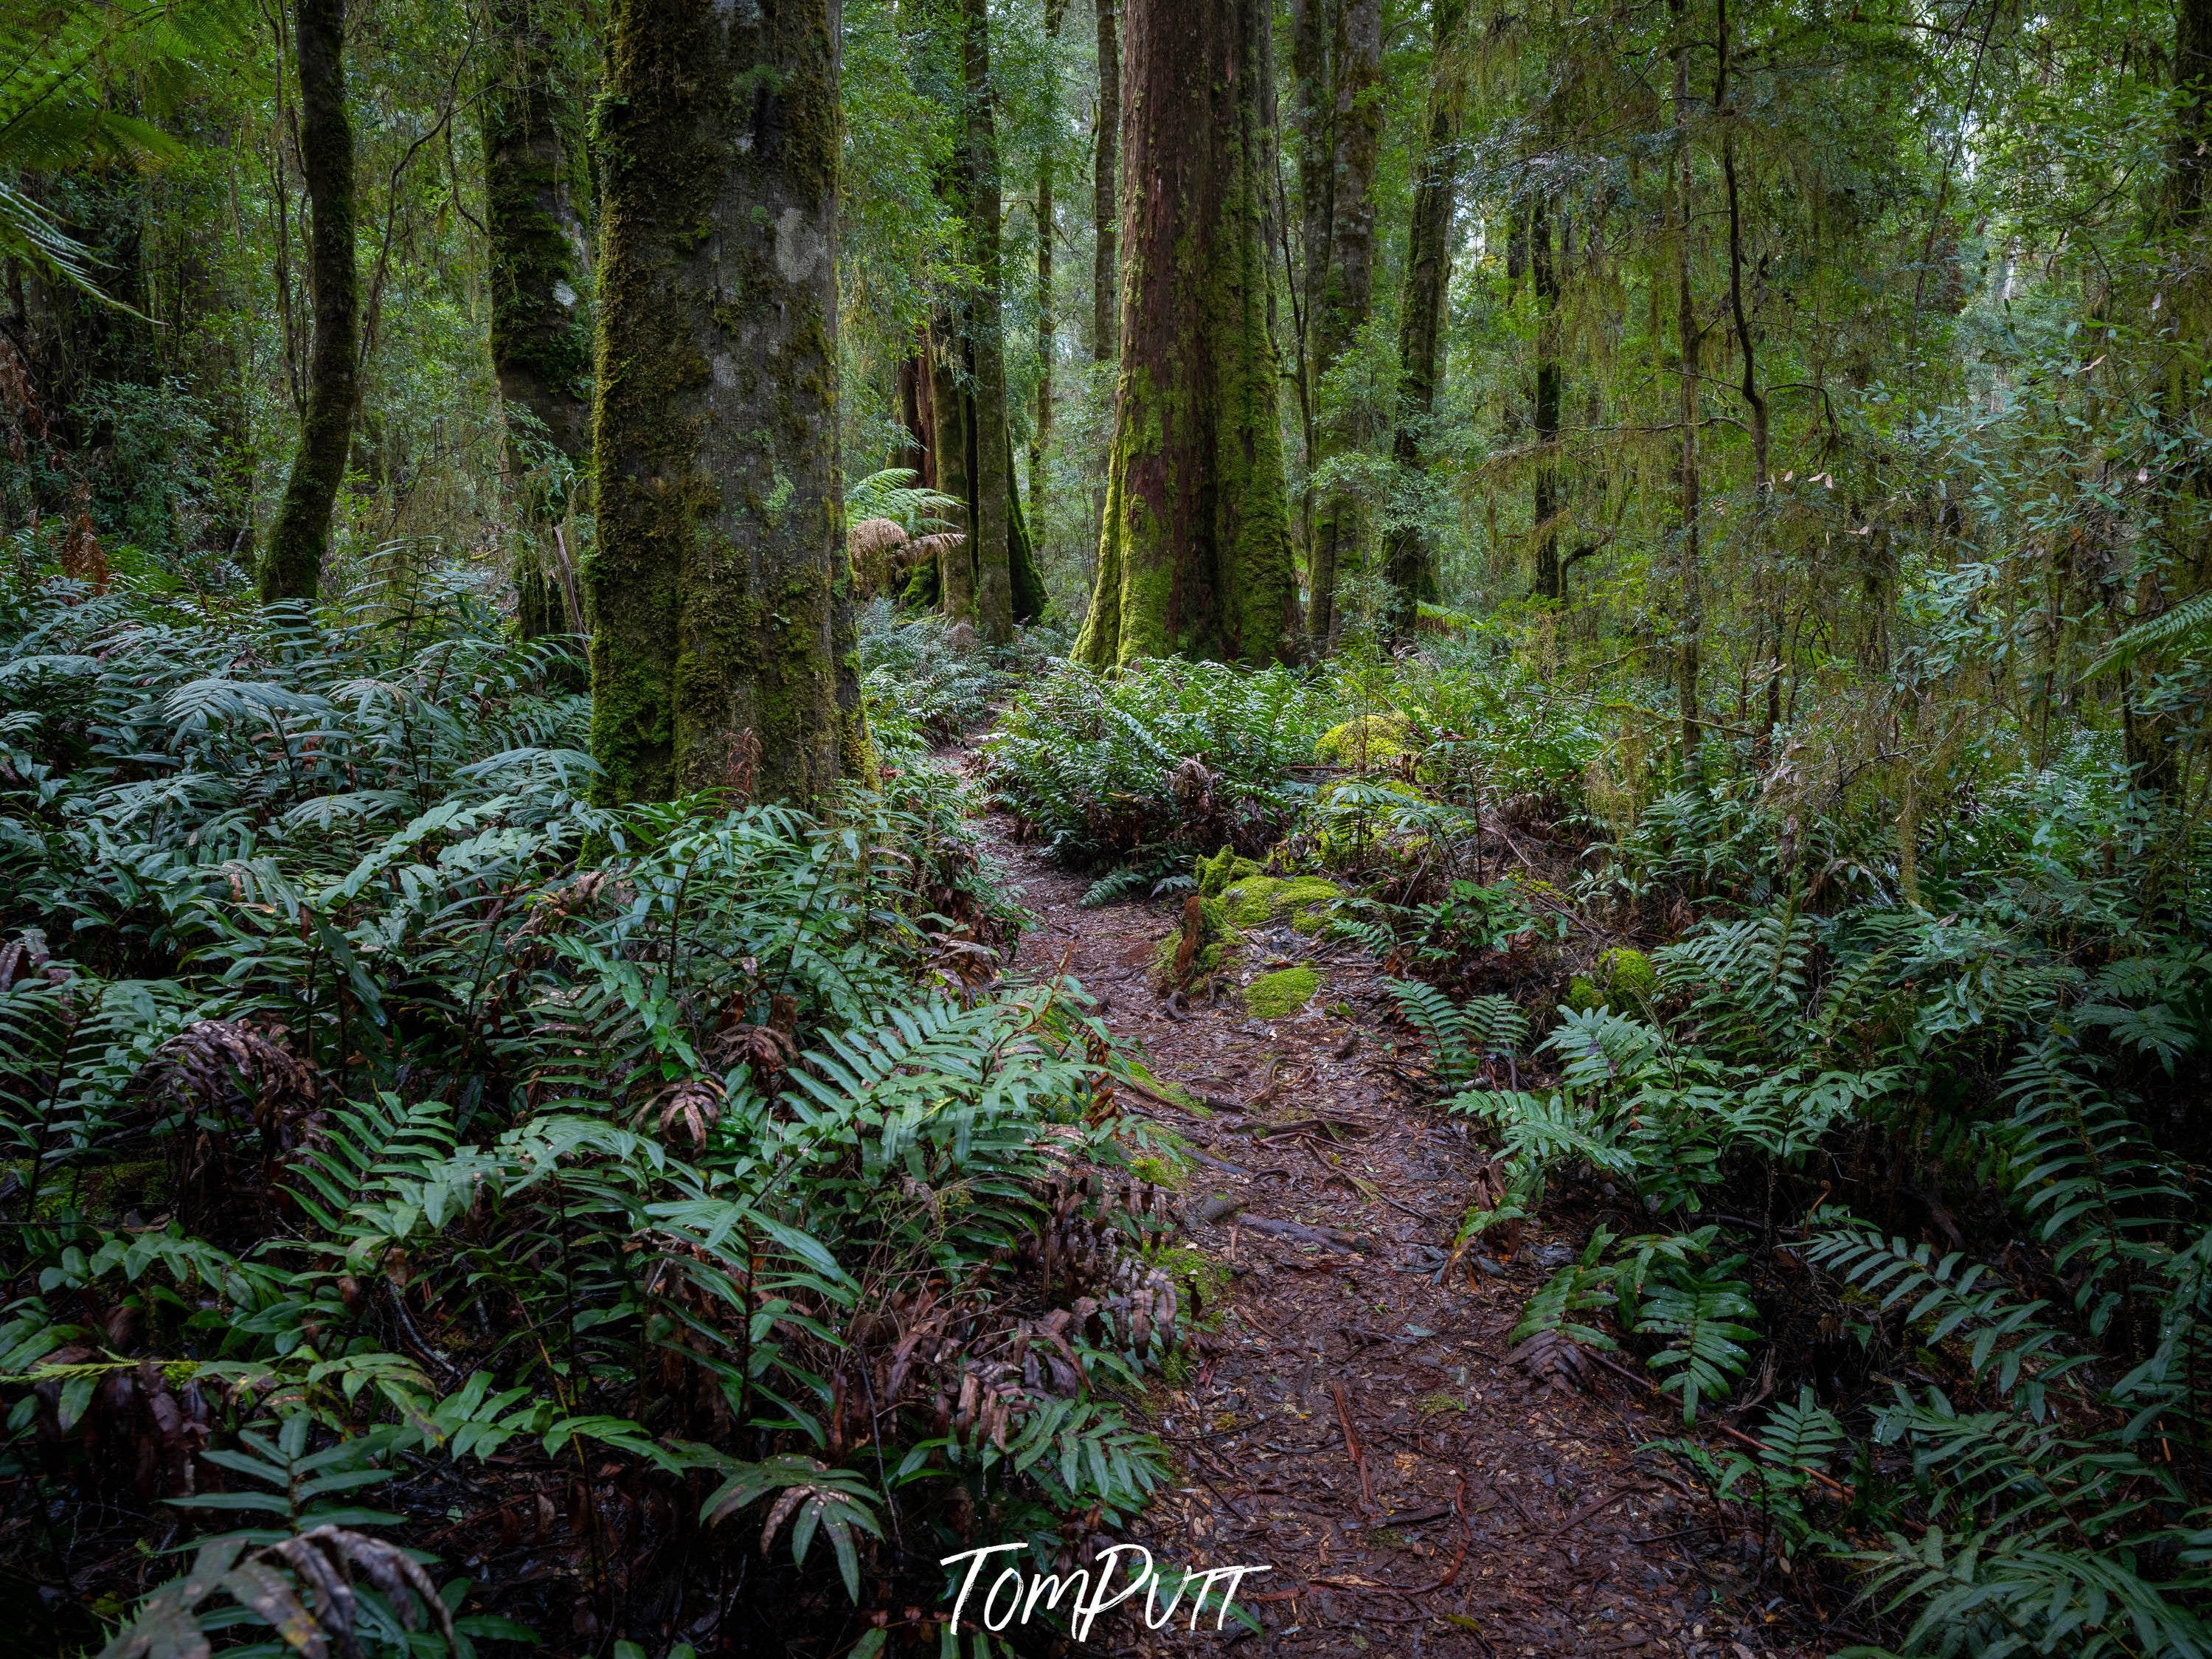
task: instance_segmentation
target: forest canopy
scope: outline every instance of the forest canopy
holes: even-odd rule
[[[51,1653],[1016,1653],[1073,1639],[1057,1610],[1011,1635],[951,1613],[945,1556],[1008,1540],[1040,1571],[1160,1530],[1163,1498],[1209,1467],[1166,1426],[1252,1339],[1232,1274],[1219,1098],[1169,1078],[1153,1049],[1200,1018],[1350,1055],[1387,1028],[1392,1109],[1468,1160],[1425,1196],[1423,1273],[1468,1307],[1510,1293],[1511,1338],[1483,1374],[1548,1397],[1626,1388],[1668,1419],[1634,1467],[1698,1496],[1701,1557],[1737,1563],[1660,1652],[1796,1620],[1796,1653],[2212,1655],[2212,1386],[2195,1344],[2212,1277],[2212,0],[0,0],[0,1607]],[[1237,1615],[1286,1651],[1337,1652],[1326,1552]],[[1112,910],[1147,938],[1105,978],[1036,941]],[[1492,1652],[1480,1619],[1384,1585],[1434,1651]],[[1066,876],[1084,893],[1072,924],[1023,893]],[[1476,1411],[1466,1369],[1418,1415]],[[1272,1081],[1232,1115],[1290,1111]]]

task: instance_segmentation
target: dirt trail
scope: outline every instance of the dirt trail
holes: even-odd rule
[[[1228,1308],[1211,1354],[1183,1384],[1154,1390],[1149,1425],[1176,1452],[1178,1478],[1135,1534],[1168,1559],[1194,1565],[1269,1563],[1273,1571],[1243,1583],[1269,1632],[1254,1653],[1540,1656],[1625,1653],[1735,1659],[1825,1653],[1817,1623],[1777,1574],[1762,1585],[1702,1498],[1659,1459],[1632,1456],[1638,1443],[1680,1431],[1665,1402],[1609,1374],[1577,1395],[1532,1384],[1507,1359],[1507,1337],[1528,1295],[1568,1255],[1581,1231],[1537,1231],[1494,1276],[1445,1265],[1481,1154],[1400,1068],[1416,1057],[1372,963],[1355,951],[1279,930],[1253,936],[1248,964],[1255,973],[1310,961],[1324,976],[1320,993],[1302,1013],[1266,1024],[1227,1002],[1174,1018],[1147,983],[1147,964],[1174,921],[1157,902],[1080,908],[1085,880],[1054,871],[991,823],[991,849],[1040,923],[1022,939],[1021,967],[1073,973],[1101,1000],[1109,1027],[1140,1050],[1156,1076],[1216,1100],[1210,1119],[1136,1099],[1127,1102],[1176,1130],[1203,1157],[1183,1201],[1190,1242],[1226,1271]],[[1184,1616],[1155,1636],[1138,1620],[1115,1614],[1092,1642],[1118,1654],[1182,1653],[1231,1637],[1191,1637]]]

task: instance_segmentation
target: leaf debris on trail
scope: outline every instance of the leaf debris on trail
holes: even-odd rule
[[[1179,1385],[1158,1388],[1142,1413],[1183,1477],[1138,1522],[1134,1535],[1163,1559],[1189,1565],[1266,1563],[1239,1596],[1267,1627],[1268,1652],[1323,1655],[1363,1650],[1479,1655],[1810,1656],[1828,1650],[1809,1608],[1755,1582],[1703,1498],[1637,1448],[1676,1426],[1610,1377],[1582,1395],[1541,1388],[1506,1363],[1508,1334],[1544,1273],[1540,1232],[1493,1279],[1451,1261],[1451,1235],[1480,1176],[1483,1154],[1411,1088],[1373,964],[1291,933],[1255,939],[1255,962],[1310,957],[1326,969],[1323,993],[1294,1015],[1263,1024],[1228,1002],[1170,1012],[1144,986],[1141,969],[1172,923],[1161,907],[1134,901],[1083,909],[1085,879],[1058,872],[992,825],[993,849],[1041,924],[1024,935],[1016,967],[1081,979],[1114,1034],[1140,1051],[1155,1079],[1182,1087],[1211,1116],[1184,1111],[1164,1093],[1135,1103],[1190,1145],[1194,1159],[1183,1208],[1188,1240],[1227,1275],[1214,1352]],[[1154,1633],[1137,1617],[1098,1635],[1127,1655],[1180,1652],[1194,1639],[1181,1616]]]

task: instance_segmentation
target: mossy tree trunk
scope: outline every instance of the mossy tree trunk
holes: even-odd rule
[[[1036,417],[1029,452],[1029,519],[1041,526],[1043,521],[1045,464],[1053,416],[1053,375],[1056,334],[1054,301],[1054,173],[1056,138],[1049,137],[1039,146],[1035,206],[1038,370]],[[1047,40],[1056,43],[1066,0],[1046,0]],[[1058,110],[1054,85],[1048,83],[1046,93],[1048,135],[1058,132]]]
[[[337,494],[344,481],[352,424],[358,407],[359,292],[356,258],[355,159],[343,64],[344,0],[295,0],[295,44],[300,87],[300,151],[312,215],[311,266],[313,331],[300,442],[258,576],[263,602],[316,598]]]
[[[934,459],[935,487],[959,505],[947,512],[951,532],[962,538],[955,544],[945,546],[939,555],[939,593],[945,614],[955,623],[975,621],[974,540],[969,506],[972,493],[967,378],[962,336],[948,309],[940,311],[931,329],[927,351],[931,384],[931,447]]]
[[[1560,350],[1559,289],[1548,187],[1540,185],[1533,205],[1529,243],[1532,283],[1536,310],[1536,342],[1533,415],[1537,453],[1534,476],[1533,523],[1536,544],[1535,594],[1541,599],[1556,601],[1564,598],[1556,521],[1559,507],[1556,453],[1560,421],[1563,377]]]
[[[1316,409],[1316,467],[1351,449],[1358,441],[1351,410],[1320,409],[1320,383],[1342,358],[1367,320],[1371,303],[1375,211],[1373,184],[1379,155],[1382,122],[1380,0],[1345,0],[1337,13],[1333,59],[1332,157],[1326,259],[1317,273],[1310,266],[1308,283],[1313,316],[1310,360]],[[1333,647],[1340,623],[1335,589],[1340,568],[1356,565],[1362,513],[1358,501],[1340,487],[1322,491],[1316,503],[1311,558],[1309,630],[1317,651]]]
[[[838,44],[832,0],[774,0],[736,9],[709,0],[613,0],[609,11],[594,458],[599,538],[587,574],[594,601],[592,745],[605,799],[653,799],[719,786],[758,799],[817,804],[866,761],[842,528],[836,411]]]
[[[1697,749],[1702,733],[1699,682],[1703,605],[1700,550],[1700,465],[1698,452],[1698,366],[1702,330],[1697,320],[1692,283],[1692,238],[1694,232],[1692,159],[1688,124],[1688,64],[1691,46],[1685,0],[1674,0],[1672,13],[1677,36],[1673,103],[1676,199],[1674,248],[1677,294],[1680,444],[1678,467],[1680,614],[1675,663],[1682,750],[1686,763]]]
[[[1199,7],[1181,0],[1128,0],[1121,129],[1123,265],[1117,413],[1095,590],[1075,655],[1096,666],[1175,653],[1263,663],[1296,654],[1296,601],[1276,398],[1277,362],[1266,327],[1267,288],[1257,163],[1262,152],[1261,32],[1268,26],[1265,0],[1226,0]]]
[[[1455,154],[1466,96],[1466,73],[1458,33],[1466,10],[1464,0],[1436,0],[1432,19],[1434,36],[1427,132],[1416,182],[1401,304],[1400,380],[1393,447],[1395,465],[1409,479],[1424,467],[1423,444],[1442,368],[1442,320],[1450,270],[1449,228],[1454,212],[1458,163]],[[1387,559],[1391,599],[1385,634],[1395,642],[1413,632],[1419,600],[1435,596],[1434,551],[1418,522],[1407,521],[1394,531]]]
[[[963,198],[969,256],[977,278],[967,306],[972,377],[971,520],[975,573],[975,611],[980,631],[990,643],[1005,643],[1012,636],[1012,580],[1008,533],[1009,501],[1014,484],[1010,462],[1003,343],[1000,173],[990,66],[987,0],[962,0],[962,54],[966,99],[963,167]]]
[[[589,471],[591,450],[589,283],[584,229],[572,185],[572,141],[580,126],[574,90],[566,85],[556,45],[559,0],[493,0],[494,60],[485,96],[484,136],[492,301],[490,341],[494,367],[512,427],[536,428],[529,437],[550,445],[579,482]],[[532,491],[531,530],[516,571],[519,622],[526,638],[560,630],[572,624],[559,574],[546,554],[552,522],[568,504],[559,491]],[[538,471],[542,462],[528,440],[510,444],[518,474]]]
[[[1093,268],[1093,361],[1100,365],[1113,362],[1118,345],[1118,288],[1117,259],[1121,54],[1118,0],[1096,0],[1097,57],[1099,96],[1093,163],[1094,260]]]

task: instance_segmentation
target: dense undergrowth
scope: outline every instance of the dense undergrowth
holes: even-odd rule
[[[1514,1357],[1535,1378],[1569,1389],[1623,1362],[1673,1399],[1686,1437],[1656,1446],[1703,1483],[1769,1575],[1856,1603],[1853,1620],[1906,1653],[2212,1653],[2206,1322],[2212,1217],[2202,1185],[2212,1013],[2212,841],[2179,805],[2137,789],[2108,737],[2038,758],[2001,731],[1955,766],[1942,807],[1908,816],[1842,751],[1831,708],[1766,738],[1708,737],[1688,767],[1635,709],[1563,693],[1475,641],[1389,662],[1340,659],[1328,682],[1160,664],[1098,680],[1073,671],[1018,696],[989,751],[1000,797],[1064,860],[1109,871],[1098,896],[1198,886],[1224,844],[1355,886],[1333,927],[1383,959],[1449,1108],[1481,1125],[1493,1150],[1458,1238],[1462,1262],[1524,1247],[1541,1218],[1579,1228],[1577,1255],[1527,1304]],[[1716,1417],[1752,1431],[1753,1450],[1696,1437]]]
[[[1179,1342],[1176,1289],[1146,1255],[1159,1216],[1102,1086],[1108,1047],[1067,986],[1002,981],[996,951],[1018,923],[978,864],[957,782],[927,762],[919,732],[971,718],[967,683],[876,708],[884,781],[821,817],[705,799],[621,811],[594,806],[574,657],[566,641],[517,642],[461,574],[415,564],[385,574],[322,618],[218,610],[145,590],[21,580],[0,596],[0,1210],[9,1243],[0,1336],[0,1545],[14,1619],[40,1649],[190,1653],[275,1626],[378,1652],[428,1654],[508,1638],[568,1650],[846,1650],[933,1635],[941,1556],[971,1540],[1028,1538],[1048,1563],[1141,1506],[1164,1465],[1113,1401]],[[937,646],[879,617],[869,650],[904,673]]]

